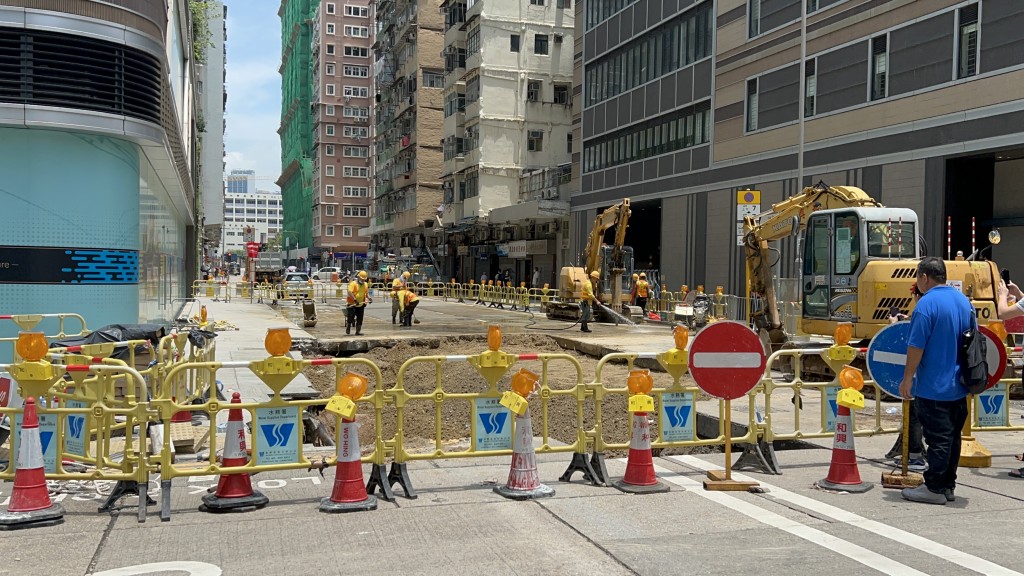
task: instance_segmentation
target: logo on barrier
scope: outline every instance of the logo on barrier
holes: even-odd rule
[[[695,439],[694,428],[694,409],[693,405],[694,399],[692,393],[667,393],[662,395],[661,408],[661,440],[666,442],[689,441]]]
[[[997,384],[984,392],[976,396],[977,403],[976,408],[978,427],[1005,426],[1007,423],[1006,384]]]
[[[255,453],[257,465],[293,463],[298,462],[298,433],[293,433],[297,428],[299,414],[297,406],[260,408],[256,410],[257,429],[260,433],[255,435]]]
[[[56,444],[53,440],[56,434],[57,426],[57,417],[53,414],[46,414],[40,413],[38,416],[38,421],[40,441],[43,452],[43,456],[44,468],[46,473],[56,473],[56,454],[57,456]],[[12,431],[12,454],[18,454],[23,414],[17,414],[14,418],[14,423],[15,427]]]
[[[474,402],[474,430],[475,450],[481,451],[498,450],[512,449],[512,426],[510,422],[508,410],[500,404],[500,398],[477,398]]]
[[[834,432],[835,430],[838,408],[837,398],[840,387],[836,386],[827,386],[825,389],[825,427],[825,432]]]
[[[87,428],[87,417],[84,415],[69,415],[66,419],[66,427],[64,439],[66,453],[85,456],[86,451],[86,446],[85,431]],[[65,407],[72,409],[86,409],[86,403],[81,401],[74,400],[70,400],[65,403]]]
[[[0,374],[0,407],[8,407],[12,398],[12,380],[7,375],[5,372]]]

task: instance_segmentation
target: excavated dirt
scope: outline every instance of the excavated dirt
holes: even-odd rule
[[[437,434],[437,406],[432,395],[439,389],[447,394],[482,392],[487,389],[487,381],[466,361],[442,362],[439,380],[434,362],[413,364],[404,375],[405,388],[408,393],[428,395],[423,399],[410,399],[405,406],[403,428],[407,451],[415,453],[432,452],[437,440],[447,450],[469,448],[471,405],[466,399],[446,398],[440,409],[440,438]],[[411,357],[477,354],[486,350],[486,341],[481,336],[443,338],[437,346],[403,342],[392,348],[377,348],[352,358],[365,358],[374,362],[382,372],[384,390],[393,387],[402,364]],[[513,354],[540,353],[566,354],[581,362],[583,382],[590,382],[594,376],[598,360],[575,352],[563,350],[550,337],[539,335],[514,335],[503,338],[502,351]],[[572,397],[552,397],[549,407],[549,434],[552,440],[567,443],[575,441],[577,434],[576,402]],[[602,403],[604,436],[607,442],[628,442],[630,429],[625,395],[609,395]],[[571,389],[577,382],[575,366],[566,360],[550,360],[547,369],[548,386],[554,390]],[[332,367],[311,366],[304,373],[314,387],[326,398],[335,394],[336,376]],[[365,404],[359,407],[360,437],[365,448],[370,450],[369,439],[375,435],[375,424],[371,407]],[[603,382],[613,387],[625,387],[627,368],[625,363],[605,365],[602,376]],[[519,361],[498,383],[498,391],[509,390],[510,375],[522,367],[540,374],[543,366],[540,361]],[[535,394],[530,401],[535,436],[542,435],[542,408],[540,399]],[[673,381],[668,374],[652,372],[656,387],[669,387]],[[584,403],[584,428],[590,429],[594,422],[593,408]],[[395,434],[393,418],[387,416],[383,421],[385,439]],[[365,366],[354,365],[345,368],[372,378],[371,371]],[[333,429],[335,415],[325,412],[320,415],[321,421]],[[385,406],[385,414],[393,413],[394,407]],[[686,385],[693,384],[687,377]]]

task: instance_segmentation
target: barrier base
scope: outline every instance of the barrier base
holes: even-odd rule
[[[816,484],[817,486],[823,489],[835,491],[839,491],[853,493],[864,493],[868,491],[872,488],[872,484],[863,482],[856,484],[838,484],[830,482],[826,479],[821,479]]]
[[[366,499],[360,502],[342,503],[333,502],[330,497],[323,498],[320,503],[319,510],[326,513],[342,513],[375,510],[378,506],[378,500],[376,496],[368,495]]]
[[[397,463],[393,462],[390,471],[386,471],[386,464],[371,465],[371,472],[366,487],[367,493],[372,494],[379,488],[381,496],[385,501],[392,502],[396,500],[392,487],[397,484],[403,489],[406,499],[414,499],[418,498],[411,481],[406,463]]]
[[[761,439],[756,443],[744,444],[743,451],[734,464],[732,469],[739,470],[756,470],[766,474],[778,475],[782,474],[776,455],[774,448],[772,444]]]
[[[223,513],[226,512],[248,512],[257,510],[266,506],[269,502],[269,498],[258,491],[254,491],[251,496],[232,498],[222,498],[218,497],[214,494],[208,494],[202,497],[203,505],[200,506],[199,510],[205,512]]]
[[[649,485],[640,485],[628,484],[623,479],[619,479],[612,482],[612,486],[623,492],[634,494],[648,494],[669,492],[671,489],[668,485],[658,480],[655,484]],[[679,490],[683,490],[681,487]]]
[[[111,511],[114,509],[114,504],[123,497],[135,495],[145,495],[146,506],[156,505],[156,501],[149,496],[145,491],[145,486],[140,486],[138,482],[132,481],[120,480],[115,485],[110,494],[102,505],[98,509],[99,513]]]
[[[977,468],[987,468],[992,466],[992,454],[976,439],[972,436],[963,436],[961,442],[961,454],[958,463],[960,467]]]
[[[0,531],[8,531],[38,527],[45,527],[58,525],[64,523],[64,509],[60,504],[54,503],[49,507],[44,509],[27,512],[8,512],[0,511]]]
[[[521,490],[510,488],[506,485],[499,486],[495,486],[493,490],[496,493],[506,498],[514,500],[526,500],[550,497],[555,494],[555,490],[544,484],[540,484],[538,487],[531,490]]]
[[[745,481],[726,478],[725,471],[721,470],[712,470],[707,472],[707,480],[704,481],[703,486],[706,491],[746,491],[759,486],[759,482],[749,481]]]
[[[584,480],[596,486],[601,486],[606,484],[608,476],[603,453],[594,453],[589,461],[588,461],[585,453],[573,453],[572,459],[566,470],[559,479],[561,482],[570,482],[575,472],[582,472]]]

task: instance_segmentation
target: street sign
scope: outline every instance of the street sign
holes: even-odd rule
[[[975,397],[977,420],[978,427],[1006,426],[1009,424],[1007,412],[1007,384],[996,384]]]
[[[757,190],[739,190],[737,193],[737,208],[736,212],[737,226],[737,246],[743,246],[743,222],[745,216],[755,216],[761,212],[761,192]]]
[[[254,227],[250,226],[246,226],[244,230],[244,241],[248,243],[255,241],[255,231]]]
[[[992,388],[1002,377],[1006,367],[1007,361],[1007,355],[1005,345],[999,340],[998,336],[988,328],[984,326],[979,326],[979,332],[989,338],[986,349],[986,357],[989,376],[989,382],[987,388]]]
[[[477,398],[474,403],[474,449],[480,451],[503,450],[512,449],[512,424],[510,416],[510,411],[500,404],[500,398]]]
[[[867,354],[867,365],[870,376],[882,390],[895,397],[899,398],[899,387],[903,379],[903,375],[906,362],[906,355],[910,331],[910,321],[902,321],[885,327],[875,335],[869,346]]]
[[[696,410],[694,404],[694,394],[690,392],[662,393],[660,406],[661,430],[660,441],[665,442],[690,441],[695,439],[695,432]]]
[[[736,322],[725,321],[711,324],[701,330],[693,340],[688,354],[690,371],[697,385],[705,392],[714,397],[731,400],[743,397],[760,381],[765,369],[766,359],[762,344],[758,336],[746,325]]]
[[[256,418],[255,451],[257,465],[270,464],[283,464],[294,463],[298,461],[299,448],[299,433],[297,432],[300,420],[297,406],[258,408],[256,412]]]

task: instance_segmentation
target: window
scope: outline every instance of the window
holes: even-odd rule
[[[335,14],[335,4],[333,3],[327,3],[326,6],[326,13],[329,14]]]
[[[335,176],[335,167],[332,165],[326,165],[325,168],[325,174],[327,177],[331,177]]]
[[[958,61],[957,78],[966,78],[977,74],[978,46],[978,3],[958,9],[958,33],[957,37],[958,49]]]
[[[369,38],[369,28],[364,26],[358,26],[344,25],[344,36],[363,38]]]
[[[534,53],[537,54],[545,55],[549,53],[549,40],[547,35],[536,34],[534,37],[535,38],[534,47]]]
[[[582,151],[584,172],[599,170],[635,161],[689,147],[705,144],[709,141],[710,127],[710,100],[705,101],[670,113],[652,120],[624,128],[614,132],[584,142]]]
[[[334,216],[335,214],[335,206],[333,205],[326,205],[325,208],[325,215],[328,216]]]
[[[476,26],[469,31],[467,35],[466,46],[466,54],[468,58],[480,52],[480,27]]]
[[[336,68],[335,64],[331,63],[327,63],[325,67],[325,74],[329,76],[334,76],[336,73]]]
[[[347,137],[351,137],[358,138],[368,137],[368,127],[364,126],[356,126],[344,125],[343,128],[343,136]]]
[[[526,100],[529,102],[540,102],[541,86],[541,82],[538,80],[529,80],[527,83],[527,95]]]
[[[343,226],[342,229],[342,236],[345,237],[352,237],[353,235],[353,228],[350,226]]]
[[[343,206],[343,216],[348,217],[352,217],[363,218],[368,216],[368,208],[364,206]]]
[[[752,38],[760,34],[761,0],[748,0],[748,37]]]
[[[360,167],[345,166],[343,169],[343,177],[368,178],[368,168],[364,167]]]
[[[747,100],[746,104],[747,126],[747,131],[753,131],[758,129],[758,81],[756,77],[747,81]]]
[[[445,96],[444,114],[446,118],[451,116],[459,112],[465,112],[466,98],[465,94],[456,92],[451,92]]]
[[[540,130],[530,130],[528,133],[528,151],[535,152],[539,152],[543,151],[543,140],[544,132]]]
[[[347,97],[364,98],[368,98],[369,96],[367,87],[353,86],[343,86],[343,95]]]
[[[335,226],[331,225],[327,225],[326,227],[325,225],[325,235],[328,236],[334,236],[335,232]]]
[[[444,84],[444,80],[443,73],[438,70],[431,70],[423,69],[423,86],[430,88],[443,88]]]
[[[572,7],[572,0],[556,0],[556,8],[563,9]]]
[[[343,186],[343,193],[344,197],[368,197],[368,187],[348,186]]]
[[[325,135],[328,136],[334,136],[335,134],[335,128],[334,124],[326,124],[325,127]]]
[[[480,90],[480,80],[478,75],[467,80],[466,85],[466,103],[473,103],[479,100]]]
[[[334,96],[336,93],[336,85],[332,84],[326,84],[325,87],[325,94],[328,96]]]
[[[510,48],[511,52],[516,52],[516,53],[520,52],[520,34],[510,34]]]
[[[817,10],[818,8],[818,0],[806,0],[806,11],[808,14]]]
[[[442,11],[445,17],[445,31],[464,22],[466,14],[467,6],[465,2],[456,2],[448,5],[446,10]]]
[[[365,78],[369,76],[369,66],[343,65],[343,75],[347,77],[358,77]]]
[[[530,0],[530,4],[532,5],[539,6],[544,6],[544,0]]]
[[[335,45],[332,43],[327,43],[326,46],[325,50],[327,55],[335,55],[336,51],[335,50]]]
[[[325,114],[328,116],[334,116],[335,114],[335,106],[333,105],[326,105],[326,110]]]
[[[329,144],[325,145],[325,154],[328,156],[334,156],[335,151],[334,146],[333,144]]]
[[[571,155],[573,151],[572,149],[573,145],[573,136],[571,131],[567,133],[566,142],[566,153]]]
[[[335,186],[331,184],[329,184],[325,186],[325,195],[328,196],[335,196]]]
[[[871,100],[876,100],[885,98],[887,94],[887,37],[883,35],[872,39],[871,44],[872,57],[871,60]]]
[[[344,12],[346,16],[349,16],[361,18],[368,18],[368,9],[367,7],[351,5],[344,5]]]
[[[570,87],[567,85],[560,85],[556,84],[554,87],[554,102],[557,104],[569,104],[569,93]]]
[[[626,7],[636,2],[636,0],[588,0],[585,4],[586,16],[586,29],[588,30],[596,26],[606,20]],[[566,7],[571,7],[566,0]]]
[[[345,57],[368,58],[369,54],[369,50],[367,47],[351,46],[347,45],[343,47]]]
[[[343,146],[343,157],[368,158],[369,155],[369,151],[368,147],[362,146]]]
[[[368,118],[369,114],[369,107],[343,106],[343,116],[353,118]]]
[[[333,23],[327,23],[326,28],[326,34],[331,35],[335,35],[335,24]]]
[[[815,112],[816,82],[816,59],[810,59],[805,64],[804,79],[805,83],[804,116],[807,117],[814,116]]]

